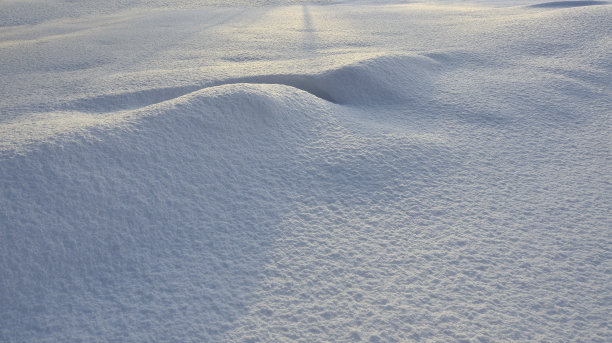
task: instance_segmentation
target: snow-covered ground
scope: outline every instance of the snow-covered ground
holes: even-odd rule
[[[349,1],[124,1],[8,0],[0,3],[0,342],[235,342],[612,341],[612,5],[602,1]]]

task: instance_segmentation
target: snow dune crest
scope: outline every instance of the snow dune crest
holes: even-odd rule
[[[29,150],[35,146],[75,144],[93,139],[105,140],[110,136],[120,135],[153,120],[152,117],[163,117],[164,124],[153,131],[161,134],[165,132],[176,132],[180,135],[186,134],[177,132],[188,118],[208,123],[211,133],[221,134],[211,128],[222,127],[229,131],[243,127],[246,123],[250,123],[271,118],[281,119],[275,115],[301,103],[311,106],[317,106],[319,99],[300,90],[282,85],[235,83],[205,88],[175,97],[171,99],[146,105],[150,101],[158,98],[149,96],[160,94],[159,90],[137,93],[138,97],[132,98],[122,95],[114,99],[124,99],[123,104],[145,104],[145,106],[130,110],[97,113],[73,111],[39,114],[6,122],[0,125],[0,150],[7,156]],[[232,108],[234,111],[224,111],[224,107]]]

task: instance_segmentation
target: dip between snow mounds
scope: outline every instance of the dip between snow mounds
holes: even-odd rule
[[[426,97],[431,86],[431,78],[439,69],[439,63],[429,57],[417,55],[392,55],[363,60],[321,73],[312,75],[296,74],[259,75],[231,78],[193,86],[151,89],[117,94],[108,94],[90,98],[80,99],[67,103],[57,110],[91,113],[104,113],[123,110],[131,110],[172,100],[193,92],[207,88],[230,84],[275,84],[284,85],[299,89],[330,102],[345,105],[382,105],[415,100]]]

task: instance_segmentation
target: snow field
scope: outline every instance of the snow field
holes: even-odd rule
[[[610,151],[611,73],[609,5],[577,6],[569,3],[503,8],[425,4],[375,4],[346,2],[333,5],[202,7],[196,10],[121,2],[101,16],[85,5],[86,14],[14,15],[14,22],[0,32],[2,75],[0,137],[0,342],[112,341],[260,342],[555,341],[609,341],[611,246]],[[73,53],[82,42],[90,48]]]

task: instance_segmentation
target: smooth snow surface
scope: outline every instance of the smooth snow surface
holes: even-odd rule
[[[163,1],[9,1],[0,4],[0,342],[365,342],[612,341],[612,138],[612,6],[599,1],[564,2],[510,1],[315,1],[185,1],[177,5]]]

